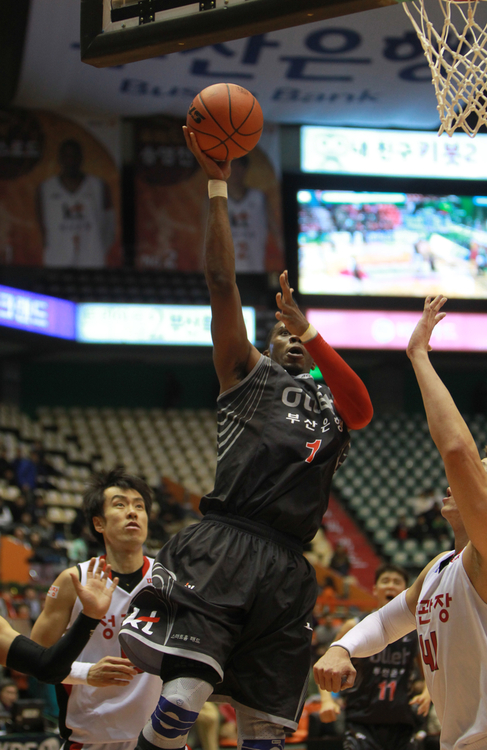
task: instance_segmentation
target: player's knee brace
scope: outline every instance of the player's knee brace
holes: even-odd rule
[[[142,735],[151,745],[168,750],[178,750],[185,747],[188,734],[198,716],[200,710],[213,691],[213,687],[206,682],[192,677],[182,677],[170,681],[163,686],[160,699],[149,721],[143,729]]]
[[[237,718],[238,730],[238,750],[283,750],[285,742],[285,733],[284,728],[280,725],[271,723],[267,721],[239,713]]]

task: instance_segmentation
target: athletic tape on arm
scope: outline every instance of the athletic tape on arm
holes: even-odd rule
[[[339,640],[332,643],[330,647],[341,646],[347,650],[351,657],[369,657],[382,651],[387,645],[396,641],[416,628],[415,616],[410,612],[406,600],[406,591],[404,591],[385,606],[372,613],[354,627]]]

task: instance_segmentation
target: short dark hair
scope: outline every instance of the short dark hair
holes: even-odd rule
[[[266,351],[269,349],[272,339],[272,338],[277,326],[281,324],[281,321],[277,321],[268,332],[265,340],[264,351]]]
[[[149,515],[153,498],[153,493],[151,489],[144,480],[128,473],[122,468],[118,467],[108,471],[101,471],[92,475],[88,481],[83,496],[83,510],[91,532],[98,541],[104,542],[103,535],[94,529],[93,518],[97,516],[104,517],[104,512],[105,490],[111,487],[118,487],[122,489],[132,489],[138,492],[143,498],[147,515]]]
[[[391,563],[384,563],[378,567],[375,572],[375,583],[377,583],[379,579],[384,573],[389,572],[394,572],[400,575],[404,580],[407,588],[409,580],[409,575],[406,569],[401,566]]]

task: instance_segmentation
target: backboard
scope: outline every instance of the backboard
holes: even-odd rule
[[[81,60],[97,67],[115,66],[171,53],[256,35],[383,6],[396,5],[399,0],[197,0],[90,0],[81,0]]]

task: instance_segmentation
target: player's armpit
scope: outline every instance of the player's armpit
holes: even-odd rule
[[[51,586],[46,597],[44,608],[35,623],[31,635],[32,640],[47,648],[57,642],[65,632],[70,620],[72,609],[76,600],[76,595],[70,575],[70,571],[77,571],[77,568],[71,568],[62,572]]]

